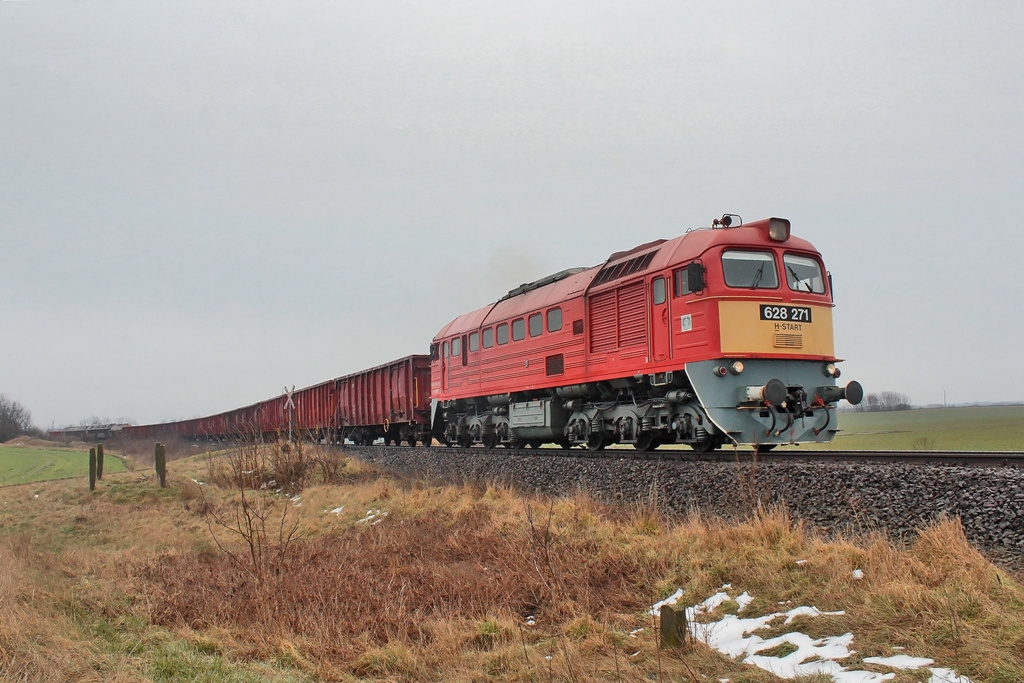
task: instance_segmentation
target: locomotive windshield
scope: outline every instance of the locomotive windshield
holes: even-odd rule
[[[821,269],[816,260],[806,257],[786,253],[783,258],[789,288],[795,291],[823,294],[825,290]]]
[[[749,251],[726,251],[721,255],[725,281],[729,287],[753,288],[766,288],[773,289],[779,287],[779,282],[774,257],[771,252]]]

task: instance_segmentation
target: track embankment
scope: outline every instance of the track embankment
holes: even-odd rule
[[[695,509],[703,515],[730,518],[746,516],[759,506],[784,505],[795,519],[824,534],[883,532],[895,538],[911,538],[919,528],[943,517],[960,516],[968,538],[991,558],[1019,570],[1024,568],[1024,468],[892,463],[752,462],[748,461],[716,462],[551,456],[533,452],[443,448],[348,447],[351,453],[380,466],[408,476],[450,483],[504,483],[525,491],[556,495],[584,490],[599,498],[646,506],[651,505],[672,514],[685,514]]]

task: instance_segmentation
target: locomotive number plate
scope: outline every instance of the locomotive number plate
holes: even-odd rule
[[[781,321],[805,323],[811,323],[811,309],[808,307],[788,306],[762,304],[760,307],[760,320]]]

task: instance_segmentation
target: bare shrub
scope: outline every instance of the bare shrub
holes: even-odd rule
[[[220,457],[209,461],[209,479],[212,484],[234,491],[230,501],[218,505],[205,497],[203,509],[212,539],[234,566],[243,571],[258,585],[262,586],[269,576],[278,575],[292,541],[296,538],[300,519],[298,500],[287,495],[292,491],[301,490],[308,469],[301,444],[294,446],[278,442],[269,446],[249,440]],[[225,530],[242,542],[242,551],[221,540],[217,528]]]

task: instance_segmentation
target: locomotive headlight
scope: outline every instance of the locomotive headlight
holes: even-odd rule
[[[724,366],[717,366],[713,369],[713,373],[715,376],[722,377],[726,376],[728,373],[728,369]]]
[[[782,242],[788,240],[790,236],[790,221],[786,219],[773,217],[769,220],[768,233],[771,240]]]
[[[744,369],[744,364],[740,361],[735,361],[729,366],[729,370],[735,375],[738,375],[742,373]]]
[[[833,377],[837,376],[838,369],[834,363],[828,363],[823,366],[823,371],[824,375],[829,377]]]

